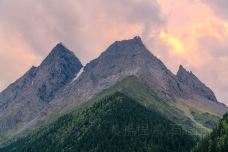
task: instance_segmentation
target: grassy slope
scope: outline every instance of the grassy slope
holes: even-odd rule
[[[201,112],[195,109],[191,109],[191,113],[195,120],[199,123],[203,125],[204,127],[212,129],[212,128],[216,127],[216,126],[220,119],[221,118],[208,112]]]
[[[199,142],[193,150],[193,152],[227,152],[228,150],[228,113],[224,115],[223,119],[219,121],[219,123],[213,130],[210,135],[207,136]]]
[[[103,97],[117,91],[121,92],[138,101],[143,105],[160,113],[186,130],[193,134],[198,135],[203,135],[207,134],[210,130],[210,127],[209,127],[204,124],[206,120],[208,124],[213,124],[218,122],[218,120],[213,118],[218,118],[218,117],[212,114],[208,115],[206,119],[202,121],[198,120],[201,119],[201,115],[200,114],[196,120],[195,119],[195,115],[193,116],[191,112],[192,108],[189,105],[179,106],[179,103],[174,101],[165,101],[158,96],[157,95],[153,90],[133,76],[126,78],[112,87],[104,91],[98,95],[94,98],[95,100]],[[194,110],[196,110],[200,113],[202,113],[199,108]],[[211,123],[210,120],[214,120]],[[203,119],[204,115],[202,118]]]
[[[101,152],[105,151],[114,152],[118,151],[127,152],[153,151],[154,152],[173,152],[180,151],[182,152],[189,151],[195,143],[195,139],[178,126],[155,111],[145,107],[128,97],[118,92],[111,95],[94,100],[96,102],[83,107],[82,109],[71,112],[62,116],[52,123],[39,129],[39,130],[34,131],[24,138],[19,139],[5,148],[0,150],[0,151],[5,152],[52,152],[65,151],[69,152],[74,151],[83,152],[87,152],[91,151],[96,152]]]

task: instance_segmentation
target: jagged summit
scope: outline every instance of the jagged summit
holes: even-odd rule
[[[119,41],[114,42],[111,46],[107,48],[107,50],[103,53],[102,54],[106,53],[111,54],[121,54],[123,55],[130,54],[128,55],[133,54],[146,53],[144,52],[148,53],[149,52],[146,48],[141,39],[139,36],[137,36],[133,38],[132,39]]]
[[[64,42],[60,42],[56,44],[56,47],[65,47],[66,48],[64,44],[62,43]]]
[[[193,71],[188,71],[187,69],[182,66],[184,65],[180,65],[178,70],[177,75],[181,75],[186,74],[195,75],[191,72]]]
[[[136,36],[130,39],[113,42],[115,43],[113,44],[117,43],[121,43],[122,42],[124,43],[129,42],[133,43],[137,44],[135,43],[142,44],[143,44],[142,40],[140,36]]]
[[[50,53],[51,54],[56,54],[67,53],[72,52],[61,42],[59,43],[57,43],[55,47],[54,47]]]
[[[178,71],[179,72],[187,72],[187,70],[182,66],[184,65],[180,65]]]
[[[59,42],[59,44],[58,42],[54,48],[53,48],[51,52],[53,52],[57,54],[68,53],[75,54],[67,48],[64,44],[63,42]]]
[[[126,44],[130,45],[137,46],[145,48],[145,45],[144,45],[140,36],[136,36],[131,39],[119,41],[116,41],[122,44],[125,44],[128,45]]]
[[[56,61],[58,62],[62,60],[66,60],[71,61],[73,60],[77,62],[80,60],[74,55],[74,53],[64,46],[63,43],[58,43],[52,50],[49,54],[44,60],[41,64],[41,66],[45,64],[50,64]]]
[[[143,44],[143,43],[140,36],[135,36],[134,38],[129,41],[131,41],[135,43]]]
[[[193,71],[189,71],[182,65],[180,65],[178,71],[176,75],[177,75],[177,76],[180,81],[185,81],[184,78],[189,77],[195,77],[193,73],[191,72]]]
[[[182,66],[184,65],[180,65],[178,70],[177,75],[178,78],[181,82],[186,80],[184,79],[187,78],[191,78],[200,82],[201,83],[202,83],[193,73],[193,72],[188,70],[184,67]]]
[[[39,71],[40,75],[38,76],[43,77],[45,74],[45,78],[47,82],[44,83],[40,86],[41,90],[45,92],[45,96],[42,98],[47,99],[47,95],[52,97],[53,99],[53,94],[61,88],[73,79],[78,72],[79,72],[82,67],[82,65],[78,58],[74,55],[74,53],[65,47],[62,43],[58,43],[52,50],[39,67]],[[57,84],[56,88],[53,88],[52,84]],[[46,86],[44,90],[42,90],[42,86]],[[46,93],[49,92],[50,90],[50,93]]]
[[[129,41],[133,44],[138,45],[145,48],[145,45],[144,45],[140,36],[136,36],[132,39],[128,40]]]
[[[191,71],[187,71],[181,64],[179,67],[178,73],[177,71],[177,76],[178,80],[189,87],[193,90],[199,95],[205,97],[209,100],[216,102],[217,102],[217,100],[214,93],[213,92],[210,88],[209,88],[194,75]]]

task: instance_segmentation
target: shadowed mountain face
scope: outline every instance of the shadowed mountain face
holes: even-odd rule
[[[61,89],[67,84],[72,81],[72,80],[82,67],[82,65],[78,59],[77,59],[73,53],[63,46],[63,44],[59,43],[52,51],[48,56],[41,64],[37,75],[37,79],[41,79],[41,81],[37,83],[38,89],[37,95],[42,101],[46,101],[49,102],[55,95]]]
[[[60,43],[56,45],[56,46],[42,63],[39,67],[33,67],[23,76],[15,82],[13,83],[0,94],[0,128],[1,133],[10,129],[15,129],[21,125],[18,124],[23,124],[31,120],[66,86],[75,76],[82,67],[80,61],[76,58],[74,54],[66,48]]]
[[[181,64],[177,73],[177,77],[179,81],[186,85],[197,94],[208,99],[209,100],[214,101],[212,102],[217,102],[217,100],[214,94],[210,88],[209,88],[198,79],[192,72],[188,72]]]
[[[129,76],[135,76],[142,84],[146,84],[149,88],[153,89],[159,98],[167,102],[183,100],[186,103],[177,104],[175,105],[188,115],[190,112],[185,109],[181,109],[183,104],[187,104],[191,107],[205,109],[220,116],[227,111],[227,107],[219,103],[211,90],[208,88],[193,75],[180,68],[179,73],[175,75],[157,58],[146,48],[139,37],[128,40],[118,41],[114,43],[96,59],[87,64],[83,69],[79,60],[75,57],[73,53],[64,47],[61,43],[57,45],[39,67],[32,67],[25,75],[10,86],[0,94],[0,124],[3,133],[10,129],[14,133],[19,133],[27,129],[39,126],[40,121],[46,121],[58,116],[63,112],[85,103],[93,97],[104,90],[109,88]],[[14,127],[16,123],[18,127]]]

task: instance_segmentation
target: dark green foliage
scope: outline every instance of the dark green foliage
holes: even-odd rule
[[[220,120],[219,124],[214,128],[210,135],[206,136],[205,138],[201,140],[193,150],[193,152],[228,152],[228,113],[226,114],[225,114],[222,120]]]
[[[17,140],[6,147],[0,150],[2,152],[121,152],[145,152],[149,151],[154,152],[187,152],[193,147],[196,142],[193,137],[188,134],[178,126],[162,116],[157,112],[149,109],[143,106],[139,103],[122,94],[117,92],[117,93],[105,97],[101,99],[93,104],[76,111],[63,115],[54,122],[49,125],[45,126],[23,138]]]

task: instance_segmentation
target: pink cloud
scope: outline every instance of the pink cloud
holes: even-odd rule
[[[69,0],[64,1],[44,0],[37,1],[33,0],[23,0],[19,1],[3,0],[0,3],[0,54],[1,58],[0,63],[0,89],[5,87],[10,83],[14,81],[33,65],[37,65],[49,52],[55,44],[61,41],[74,52],[81,59],[84,64],[96,57],[108,47],[113,41],[130,38],[136,35],[140,35],[152,53],[162,59],[171,70],[175,72],[180,63],[184,65],[192,71],[215,91],[221,101],[228,103],[228,98],[225,88],[228,88],[228,74],[225,69],[228,65],[227,60],[227,54],[228,28],[226,20],[217,16],[211,6],[196,0],[192,1],[186,0],[171,1],[165,0],[119,0],[113,1],[99,0],[93,1],[81,0],[77,1]],[[183,53],[179,54],[173,49],[176,49],[172,41],[179,43],[183,46]],[[160,38],[162,30],[170,39],[170,41]],[[209,19],[214,19],[211,23]]]

